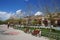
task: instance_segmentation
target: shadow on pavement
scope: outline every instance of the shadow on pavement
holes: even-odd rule
[[[4,33],[6,31],[0,30],[0,34],[3,35],[10,35],[12,34]]]

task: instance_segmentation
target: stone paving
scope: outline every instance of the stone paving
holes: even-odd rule
[[[42,37],[44,36],[38,37],[36,37],[30,34],[27,34],[20,30],[18,30],[11,28],[9,28],[8,30],[7,25],[0,25],[0,40],[50,40],[46,37]]]

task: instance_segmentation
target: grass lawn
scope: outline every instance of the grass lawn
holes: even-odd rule
[[[58,30],[54,30],[53,28],[50,34],[50,29],[42,28],[37,28],[29,27],[29,28],[31,31],[35,29],[40,29],[42,32],[42,36],[43,36],[51,38],[58,40],[60,40],[60,31]],[[21,30],[23,30],[27,27],[16,27],[14,28]]]

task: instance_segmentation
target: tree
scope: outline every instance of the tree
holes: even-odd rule
[[[0,20],[0,24],[4,24],[4,22]]]
[[[26,11],[27,15],[28,18],[27,21],[28,24],[27,25],[31,24],[30,23],[30,16],[32,16],[32,12],[33,8],[32,2],[31,4],[28,0],[26,3],[27,3],[26,6],[27,4],[26,9],[27,13]]]
[[[54,6],[54,11],[55,9],[54,13],[56,13],[60,12],[60,6],[59,8],[58,4],[59,6],[58,1],[54,0],[52,0],[52,2]]]
[[[52,18],[53,20],[52,15],[51,13],[53,13],[49,10],[52,10],[50,6],[47,4],[45,6],[45,12],[46,14],[44,15],[49,15],[49,16],[47,20],[48,20],[48,24],[50,27],[50,33],[48,34],[51,34],[52,29],[51,22]]]
[[[31,21],[32,25],[36,25],[37,23],[37,21],[35,19]]]

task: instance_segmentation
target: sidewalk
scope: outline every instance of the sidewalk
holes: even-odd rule
[[[2,25],[1,27],[0,25],[0,40],[50,40],[48,38],[41,36],[43,37],[37,37],[30,35],[32,34],[27,34],[20,30],[18,30],[11,28],[7,29],[7,26],[6,25]],[[3,29],[3,33],[2,31]]]

